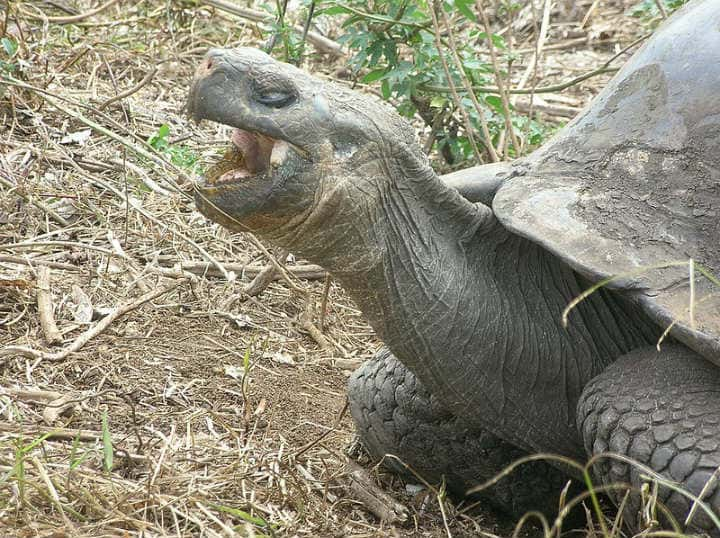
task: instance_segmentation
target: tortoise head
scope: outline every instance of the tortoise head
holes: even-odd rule
[[[188,112],[197,120],[205,119],[233,127],[230,148],[220,162],[206,172],[203,182],[195,186],[195,197],[198,208],[205,215],[231,229],[257,232],[271,237],[288,234],[312,216],[318,221],[318,212],[331,210],[329,200],[333,199],[336,205],[339,197],[332,194],[340,188],[359,181],[383,181],[379,174],[359,174],[358,169],[392,153],[423,159],[410,129],[404,128],[404,121],[379,102],[311,76],[290,65],[276,61],[266,54],[254,49],[211,49],[197,69],[188,100]]]

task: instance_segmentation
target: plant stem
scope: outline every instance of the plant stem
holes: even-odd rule
[[[620,68],[612,68],[602,67],[564,82],[548,86],[528,89],[523,88],[519,89],[506,89],[507,94],[524,94],[553,93],[561,91],[593,77],[599,75],[618,72]],[[444,86],[422,84],[417,87],[423,90],[440,93],[451,93],[451,88]],[[497,87],[483,86],[472,86],[471,90],[475,92],[482,93],[499,94],[501,90]]]

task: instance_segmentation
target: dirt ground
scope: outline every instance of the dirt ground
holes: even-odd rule
[[[197,2],[119,1],[94,14],[104,1],[0,2],[6,33],[19,47],[0,83],[0,537],[321,536],[470,536],[511,533],[512,524],[484,510],[469,512],[425,488],[408,488],[400,479],[378,473],[360,456],[369,476],[408,508],[406,524],[381,523],[349,484],[344,465],[360,453],[353,445],[353,427],[345,408],[345,384],[349,373],[380,346],[372,331],[342,289],[331,282],[325,316],[320,315],[325,279],[322,270],[288,256],[289,281],[279,277],[256,296],[246,294],[255,275],[270,263],[255,239],[227,232],[195,212],[188,191],[194,155],[207,162],[228,139],[225,127],[190,124],[181,111],[193,69],[208,47],[263,43],[258,24]],[[580,2],[554,10],[537,81],[543,85],[572,78],[600,66],[648,29],[626,15],[630,3],[601,2],[581,29],[580,23],[594,2]],[[543,98],[544,122],[561,123],[581,108],[607,79],[607,74]],[[304,67],[332,78],[344,62],[343,57],[314,56]],[[518,49],[532,50],[534,31],[529,23]],[[312,272],[312,280],[295,277],[304,268]],[[155,152],[143,142],[159,136]],[[55,334],[46,318],[55,317]],[[216,265],[234,273],[222,276]]]

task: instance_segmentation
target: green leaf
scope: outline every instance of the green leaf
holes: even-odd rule
[[[113,462],[113,453],[112,440],[109,428],[108,421],[107,412],[105,411],[102,416],[102,432],[103,454],[103,469],[108,472],[112,470]]]
[[[15,453],[15,459],[11,474],[14,475],[16,479],[20,498],[24,503],[25,489],[25,453],[22,447],[22,440],[18,438]]]
[[[158,132],[157,136],[162,139],[166,138],[169,134],[170,133],[170,129],[168,125],[166,124],[162,124],[158,130]]]
[[[212,505],[210,506],[221,512],[233,515],[247,522],[262,528],[266,528],[270,526],[267,521],[260,517],[254,516],[245,511],[235,508],[225,506],[221,505]]]
[[[338,5],[333,5],[335,6],[328,7],[318,11],[316,15],[321,15],[321,14],[330,16],[335,15],[348,14],[353,13],[344,6]]]
[[[447,97],[443,95],[437,95],[433,96],[430,103],[430,107],[433,108],[441,108],[445,106],[448,101]]]
[[[158,129],[158,131],[148,139],[148,144],[157,150],[166,149],[169,145],[167,138],[169,136],[170,130],[169,126],[166,124],[162,124]]]
[[[491,39],[494,46],[500,49],[506,49],[507,45],[503,37],[497,34],[491,34]],[[487,39],[487,35],[485,31],[476,33],[477,38],[483,41]]]
[[[361,80],[365,83],[371,83],[381,79],[386,75],[387,69],[385,68],[380,68],[372,71],[365,75]]]
[[[246,349],[243,359],[243,366],[245,374],[246,376],[249,371],[250,365],[250,347],[249,345]]]
[[[459,12],[463,15],[468,19],[474,22],[477,22],[477,18],[470,8],[470,6],[474,3],[473,0],[455,0],[455,6]]]
[[[9,73],[14,72],[16,69],[16,65],[12,63],[5,62],[1,60],[0,61],[0,71],[5,71]]]
[[[496,95],[489,95],[485,97],[485,102],[493,109],[500,114],[504,113],[502,105],[502,101],[500,97]]]
[[[167,140],[167,138],[170,133],[170,126],[164,122],[158,129],[157,132],[148,139],[148,143],[158,151],[166,149],[170,145]]]
[[[16,52],[18,48],[18,45],[16,41],[8,37],[4,37],[0,40],[0,44],[1,44],[8,57],[12,57]]]
[[[391,97],[391,89],[389,81],[385,78],[382,82],[381,87],[381,92],[384,99],[387,100]]]

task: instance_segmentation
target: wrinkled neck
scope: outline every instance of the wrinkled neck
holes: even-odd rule
[[[330,269],[355,299],[380,337],[392,346],[402,346],[405,341],[416,338],[416,327],[425,325],[423,317],[432,316],[435,311],[447,311],[448,302],[457,300],[457,290],[465,288],[472,277],[467,268],[467,248],[470,241],[491,216],[489,208],[472,204],[447,187],[434,174],[406,182],[382,193],[380,197],[381,206],[370,214],[365,241],[349,245],[354,252],[352,258],[356,263],[348,263],[346,259],[337,260]],[[364,264],[357,266],[357,260],[365,260]]]
[[[290,232],[282,231],[275,237],[270,236],[275,242],[326,268],[346,285],[361,292],[361,283],[367,281],[367,275],[382,273],[389,278],[388,269],[423,272],[432,271],[426,262],[440,260],[452,250],[461,252],[464,244],[491,215],[490,208],[470,203],[442,182],[428,165],[411,171],[394,168],[388,180],[378,181],[373,175],[360,170],[350,177],[339,182],[335,179],[325,181],[316,196],[317,202],[300,225],[293,226]],[[392,280],[405,279],[401,274]],[[367,286],[380,284],[375,282]]]

